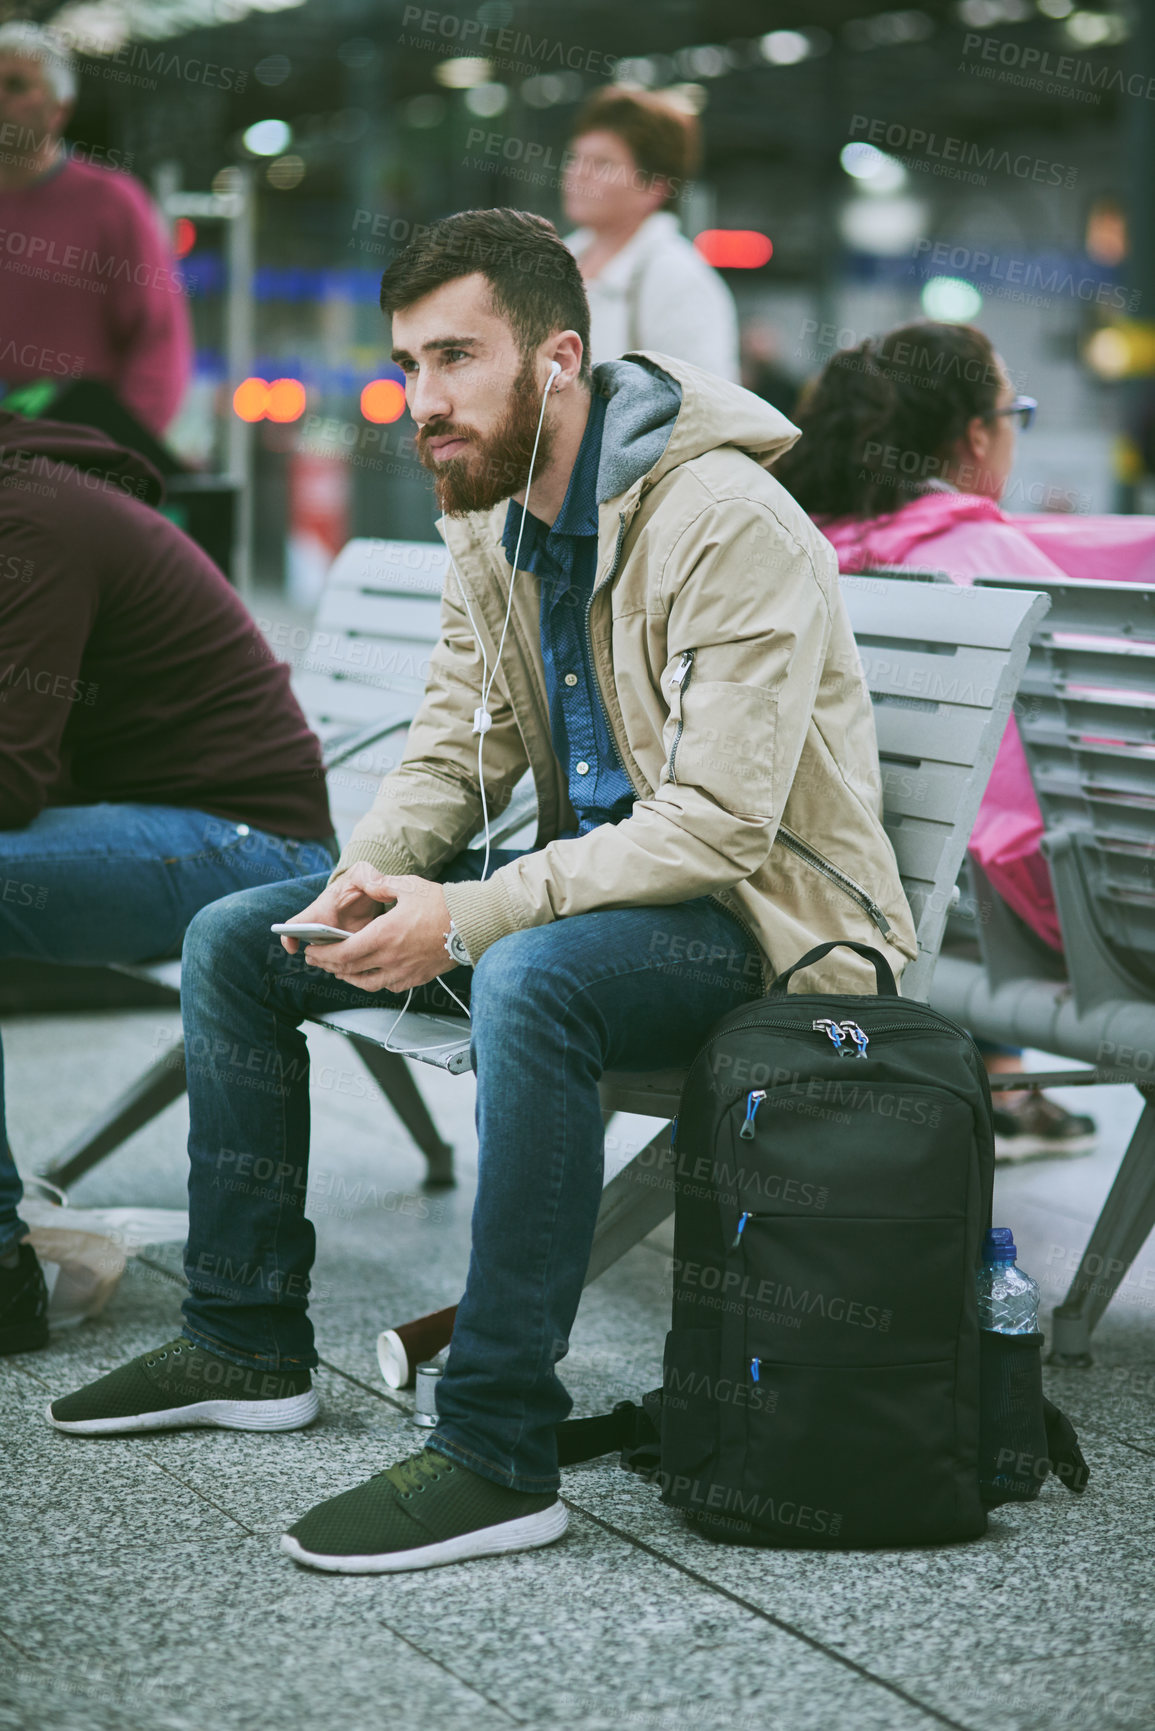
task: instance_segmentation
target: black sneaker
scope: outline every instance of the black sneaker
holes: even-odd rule
[[[1091,1152],[1097,1140],[1097,1127],[1094,1119],[1086,1115],[1073,1114],[1040,1092],[1031,1092],[1019,1104],[995,1106],[993,1113],[997,1161],[1010,1161],[1056,1155],[1077,1155]]]
[[[307,1369],[276,1373],[237,1365],[186,1339],[179,1338],[133,1360],[73,1394],[53,1401],[46,1411],[51,1422],[60,1430],[85,1435],[143,1432],[195,1426],[281,1432],[305,1427],[317,1416],[320,1406]]]
[[[0,1355],[38,1350],[48,1345],[48,1295],[42,1269],[33,1247],[26,1240],[19,1243],[19,1263],[13,1267],[0,1266]]]

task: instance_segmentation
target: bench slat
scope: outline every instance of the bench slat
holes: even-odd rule
[[[846,576],[840,580],[856,635],[892,637],[909,641],[916,627],[919,639],[930,642],[1007,650],[1012,644],[1023,618],[1022,596],[1013,590],[1006,594],[1007,605],[976,605],[972,588],[951,584],[906,585],[892,580]],[[982,590],[984,596],[1000,594],[997,590]]]

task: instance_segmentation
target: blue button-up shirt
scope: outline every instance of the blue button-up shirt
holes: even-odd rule
[[[578,819],[578,836],[605,822],[617,823],[630,814],[635,795],[612,738],[591,659],[586,619],[596,573],[598,516],[596,490],[606,399],[594,392],[584,435],[561,510],[551,528],[510,500],[503,536],[504,551],[512,567],[519,529],[524,519],[518,567],[539,577],[541,593],[540,633],[554,750],[567,775],[569,798]]]

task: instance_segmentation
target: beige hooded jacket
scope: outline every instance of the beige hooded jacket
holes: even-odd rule
[[[508,635],[488,704],[494,721],[484,741],[484,780],[490,815],[502,809],[528,765],[540,805],[535,850],[494,871],[486,882],[445,885],[448,908],[474,962],[505,934],[599,908],[670,904],[709,894],[739,919],[763,957],[764,984],[824,939],[852,938],[882,947],[896,973],[916,952],[913,923],[881,816],[880,774],[871,702],[841,595],[834,551],[766,467],[800,436],[780,412],[738,387],[670,356],[642,352],[595,368],[595,388],[608,397],[598,477],[598,562],[586,627],[609,726],[637,797],[629,818],[578,837],[556,839],[577,825],[552,742],[540,644],[538,579],[518,572]],[[344,848],[334,876],[363,859],[383,872],[431,876],[475,837],[483,820],[473,716],[480,702],[482,659],[459,592],[464,586],[492,670],[512,579],[502,546],[506,505],[439,522],[452,558],[428,685],[402,757]],[[852,952],[841,949],[800,977],[799,990],[873,991],[874,972]]]

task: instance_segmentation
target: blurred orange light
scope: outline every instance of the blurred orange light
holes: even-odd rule
[[[770,238],[758,231],[713,229],[702,231],[692,243],[708,264],[721,269],[751,269],[764,266],[770,259],[774,250]]]
[[[275,380],[268,388],[265,412],[270,422],[285,423],[295,421],[303,414],[306,407],[306,391],[302,381],[290,378]]]
[[[406,405],[404,386],[394,379],[375,379],[366,384],[362,390],[360,398],[361,412],[368,421],[379,424],[394,422],[401,417]]]
[[[247,422],[256,422],[263,418],[266,412],[269,394],[269,386],[266,380],[256,377],[248,377],[237,386],[233,396],[233,407],[238,417]]]
[[[195,225],[189,218],[182,216],[176,219],[173,231],[173,246],[175,255],[178,259],[186,257],[196,244],[197,232]]]

